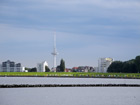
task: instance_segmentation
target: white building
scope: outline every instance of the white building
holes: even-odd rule
[[[6,62],[2,62],[2,64],[0,66],[0,72],[23,72],[24,71],[24,67],[21,66],[21,63],[19,63],[15,64],[15,62],[8,60]]]
[[[45,72],[45,67],[49,65],[48,64],[45,60],[44,62],[40,63],[37,64],[37,72]]]
[[[98,61],[98,66],[99,72],[106,73],[108,68],[113,61],[113,59],[111,58],[100,58]]]

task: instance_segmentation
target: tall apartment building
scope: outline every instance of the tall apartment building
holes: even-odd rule
[[[40,63],[37,64],[37,72],[45,72],[45,67],[49,65],[48,64],[45,60],[44,62]]]
[[[98,72],[106,73],[108,68],[113,61],[113,59],[111,58],[100,58],[98,61],[98,69],[99,71]]]
[[[0,66],[0,72],[23,72],[24,71],[24,67],[21,66],[21,63],[17,63],[17,65],[15,62],[8,60],[4,62],[2,62],[2,64]]]

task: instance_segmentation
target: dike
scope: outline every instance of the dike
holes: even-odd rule
[[[140,84],[34,84],[36,85],[30,84],[15,84],[9,85],[5,84],[7,85],[0,85],[0,88],[28,88],[43,87],[140,87]]]

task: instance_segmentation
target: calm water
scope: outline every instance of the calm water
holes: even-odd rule
[[[78,87],[64,88],[58,87],[56,88],[18,88],[0,89],[0,105],[140,105],[140,88],[134,87],[133,88],[129,87],[85,87],[87,88],[81,87],[83,88]]]
[[[97,78],[54,78],[38,77],[0,77],[0,84],[140,84],[140,79],[113,79]]]
[[[0,88],[0,105],[140,105],[140,87],[64,87],[54,87],[50,88]],[[107,83],[107,84],[111,83],[116,84],[125,84],[123,83],[132,84],[140,84],[140,80],[138,79],[109,79],[89,78],[53,78],[33,77],[0,77],[0,84],[103,84]]]

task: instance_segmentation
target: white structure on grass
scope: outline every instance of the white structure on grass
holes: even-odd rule
[[[40,63],[37,64],[37,72],[45,72],[45,67],[49,65],[48,64],[45,60],[44,62]]]
[[[106,73],[108,68],[113,61],[113,59],[111,58],[100,58],[98,61],[98,68],[99,72]]]

